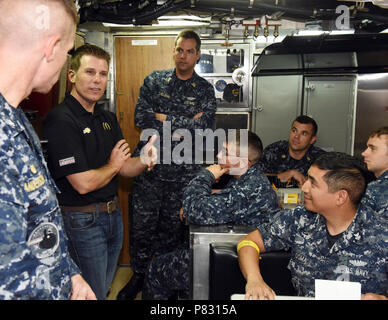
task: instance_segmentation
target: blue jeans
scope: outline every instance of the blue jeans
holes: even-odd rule
[[[90,286],[99,300],[105,299],[117,268],[117,264],[123,241],[123,226],[121,214],[121,210],[118,208],[110,214],[106,212],[87,213],[83,212],[62,212],[67,235],[69,239],[68,248],[71,256],[80,269],[84,278]]]

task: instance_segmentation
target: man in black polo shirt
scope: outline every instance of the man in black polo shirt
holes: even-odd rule
[[[95,104],[103,95],[107,84],[110,55],[102,49],[93,45],[85,45],[75,50],[68,75],[73,86],[70,94],[66,95],[64,101],[49,113],[44,124],[44,136],[48,141],[48,165],[54,179],[61,192],[58,197],[69,240],[69,250],[73,259],[81,269],[83,275],[94,291],[98,299],[105,299],[115,272],[123,238],[123,229],[121,213],[117,200],[117,174],[129,177],[136,176],[147,167],[145,157],[131,158],[128,145],[123,138],[121,130],[114,114],[99,107]],[[157,155],[151,141],[147,147],[153,155]],[[150,168],[156,159],[152,163],[148,162]]]
[[[315,160],[326,151],[314,146],[318,127],[313,118],[303,115],[297,117],[293,122],[291,127],[288,141],[284,140],[278,141],[269,145],[264,149],[263,154],[259,162],[260,168],[268,177],[271,182],[277,187],[301,187],[306,180],[307,171]]]

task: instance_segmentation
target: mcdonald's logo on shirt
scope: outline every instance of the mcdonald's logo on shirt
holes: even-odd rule
[[[102,123],[104,130],[111,130],[111,128],[109,124],[110,123],[104,122]]]

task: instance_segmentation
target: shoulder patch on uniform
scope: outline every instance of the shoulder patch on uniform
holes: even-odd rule
[[[68,158],[67,158],[59,160],[59,166],[61,166],[61,167],[66,165],[73,164],[75,163],[75,159],[74,157],[70,157]]]
[[[47,222],[39,225],[32,231],[26,244],[32,248],[32,252],[40,259],[46,258],[54,254],[58,247],[60,242],[60,236],[58,227],[53,223]]]

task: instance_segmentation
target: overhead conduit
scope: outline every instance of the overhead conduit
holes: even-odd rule
[[[80,9],[81,23],[89,21],[103,22],[121,24],[132,24],[137,25],[146,24],[169,12],[181,9],[189,5],[190,1],[188,0],[179,2],[172,0],[168,0],[162,5],[156,5],[156,1],[139,8],[139,4],[144,3],[144,1],[138,1],[135,5],[133,1],[125,1],[108,3],[88,6]]]
[[[81,23],[88,21],[107,22],[121,24],[134,24],[136,25],[147,24],[161,16],[168,13],[184,9],[211,14],[230,14],[253,17],[255,16],[270,15],[276,12],[283,12],[282,18],[304,21],[311,19],[319,19],[326,20],[334,19],[339,15],[335,13],[336,5],[344,4],[349,6],[349,2],[334,1],[333,2],[309,0],[307,8],[304,1],[282,1],[283,5],[276,5],[274,0],[272,4],[257,0],[253,1],[245,0],[225,0],[221,1],[213,0],[168,0],[161,5],[157,5],[157,1],[131,1],[125,0],[105,3],[98,3],[94,2],[80,9]],[[372,5],[367,12],[358,11],[356,16],[360,19],[370,19],[384,23],[388,23],[388,10],[377,7]]]

